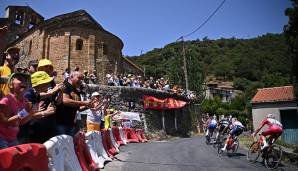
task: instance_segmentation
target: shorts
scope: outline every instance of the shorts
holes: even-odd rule
[[[221,125],[219,129],[219,132],[221,132],[227,127],[225,125]],[[228,129],[227,128],[227,130],[228,130]]]
[[[262,132],[263,137],[264,136],[266,136],[270,135],[270,136],[275,138],[276,139],[282,134],[283,130],[281,127],[273,125],[274,126],[269,127],[266,131]]]
[[[90,131],[100,131],[100,123],[96,123],[88,121],[86,121],[87,128],[87,132]]]
[[[243,128],[239,127],[240,126],[236,126],[230,131],[230,135],[233,136],[238,136],[243,132]]]

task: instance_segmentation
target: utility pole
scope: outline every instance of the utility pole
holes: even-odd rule
[[[183,67],[185,79],[185,82],[186,90],[189,90],[188,79],[187,69],[186,58],[185,49],[185,45],[184,40],[182,35],[181,39],[182,39],[183,50],[182,48],[183,57],[183,61],[184,67]]]
[[[144,79],[146,75],[146,66],[143,67],[144,73]]]

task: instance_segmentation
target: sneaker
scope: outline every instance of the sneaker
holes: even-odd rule
[[[226,149],[225,148],[221,148],[221,151],[225,151]]]

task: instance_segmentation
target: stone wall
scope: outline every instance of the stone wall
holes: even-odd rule
[[[0,27],[6,26],[9,28],[7,33],[5,37],[4,38],[5,46],[6,46],[25,34],[29,30],[36,25],[44,21],[44,18],[39,14],[31,8],[28,6],[7,6],[5,10],[5,14],[4,18],[0,18]],[[0,49],[0,62],[2,65],[3,59],[3,54],[5,50],[6,49]]]
[[[176,135],[189,136],[190,131],[194,130],[197,122],[197,115],[196,110],[192,102],[187,99],[183,97],[160,91],[150,89],[140,88],[123,87],[109,86],[104,86],[90,85],[86,92],[91,93],[95,91],[99,92],[103,96],[112,95],[111,103],[111,107],[117,110],[126,111],[130,111],[139,112],[142,122],[137,125],[137,127],[144,129],[144,127],[146,131],[153,132],[159,131],[163,129],[162,122],[162,115],[164,115],[165,121],[165,131],[167,134]],[[149,95],[158,98],[162,99],[171,97],[172,98],[189,102],[190,103],[181,109],[160,110],[156,110],[148,109],[144,110],[143,105],[143,95]],[[129,108],[129,101],[135,102],[135,108],[133,109]],[[175,115],[177,122],[177,131],[175,128]]]
[[[106,84],[106,74],[121,74],[128,73],[139,74],[144,72],[139,67],[122,57],[122,53],[123,43],[121,39],[106,30],[101,26],[84,10],[79,10],[73,12],[61,15],[45,20],[36,18],[36,23],[40,23],[32,28],[27,27],[29,23],[27,21],[23,25],[27,28],[22,32],[22,36],[12,42],[8,42],[12,46],[16,46],[20,48],[21,60],[17,67],[26,68],[30,60],[47,58],[52,61],[54,68],[58,73],[57,81],[59,82],[63,81],[62,73],[69,67],[73,70],[77,65],[83,73],[84,70],[91,72],[96,69],[99,82],[99,84]],[[0,20],[0,25],[11,20],[5,19],[4,21]],[[11,32],[16,36],[17,32]],[[32,11],[31,7],[30,10],[24,10],[27,11]],[[15,19],[12,18],[13,23]],[[25,6],[24,9],[28,9]],[[42,17],[37,14],[37,16]]]

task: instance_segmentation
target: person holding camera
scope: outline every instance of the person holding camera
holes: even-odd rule
[[[100,94],[97,92],[93,92],[91,96],[91,107],[87,114],[86,124],[87,128],[87,132],[90,131],[100,131],[100,126],[102,113],[102,108],[105,103],[103,103],[103,99],[102,101]]]
[[[57,106],[56,117],[56,134],[59,135],[64,134],[72,136],[74,136],[75,132],[75,125],[76,119],[75,119],[77,112],[78,111],[87,110],[85,109],[91,106],[91,101],[89,100],[85,101],[81,101],[80,93],[81,93],[79,90],[82,84],[84,78],[83,74],[79,71],[75,71],[73,72],[72,72],[69,78],[64,81],[63,98],[63,102],[59,105]]]
[[[42,71],[37,71],[31,75],[32,88],[29,88],[25,94],[24,97],[33,104],[39,104],[39,111],[33,115],[33,119],[29,122],[21,127],[21,130],[18,136],[20,142],[25,143],[43,143],[55,135],[56,128],[56,116],[55,118],[56,105],[62,104],[62,97],[44,96],[40,95],[48,93],[48,87],[50,86],[50,82],[53,81],[53,77],[50,77],[46,72]]]

